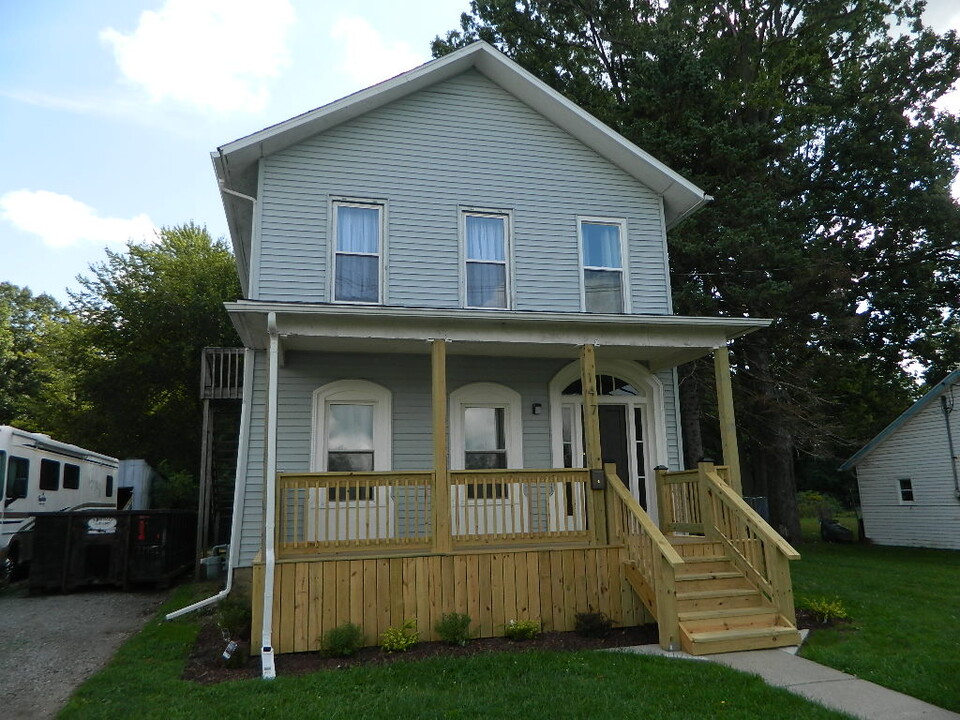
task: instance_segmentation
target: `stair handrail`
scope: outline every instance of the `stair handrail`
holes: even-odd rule
[[[752,579],[777,607],[781,615],[792,623],[795,619],[789,561],[801,559],[799,552],[778,533],[721,478],[712,463],[699,463],[702,488],[701,498],[704,505],[703,512],[706,535],[722,542],[732,553],[734,563]],[[730,528],[724,519],[734,517],[743,523],[754,537],[750,538],[739,538],[729,537]],[[751,560],[745,543],[757,539],[762,550],[762,566],[759,562],[761,555]],[[724,515],[722,505],[732,510],[732,515]]]
[[[612,541],[621,541],[634,568],[650,591],[646,597],[639,593],[644,603],[654,615],[658,625],[660,645],[665,649],[674,650],[679,649],[679,621],[676,591],[677,568],[684,566],[684,560],[616,474],[615,464],[604,464],[604,472],[610,500],[619,500],[623,513],[617,511],[611,502],[608,524]],[[625,513],[628,522],[633,519],[654,555],[647,562],[639,554],[637,546],[627,541],[630,530],[623,521]]]

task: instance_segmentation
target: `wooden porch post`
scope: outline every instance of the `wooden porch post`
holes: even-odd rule
[[[586,465],[591,471],[603,469],[600,437],[599,416],[597,398],[595,349],[593,345],[582,345],[581,350],[581,378],[583,398],[583,418],[585,443]],[[589,494],[588,509],[588,516],[593,532],[593,543],[598,544],[607,544],[606,506],[603,490],[591,490]]]
[[[724,345],[714,350],[714,364],[718,403],[718,410],[723,459],[724,463],[729,469],[728,479],[731,487],[738,494],[742,496],[742,484],[733,400],[728,346]]]
[[[433,454],[432,504],[433,550],[438,553],[449,552],[452,548],[450,520],[450,497],[448,459],[447,419],[446,360],[446,339],[433,339],[432,344],[432,361],[431,366],[432,380]]]

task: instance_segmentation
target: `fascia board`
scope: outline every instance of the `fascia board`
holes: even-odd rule
[[[237,215],[230,206],[233,200],[231,196],[223,191],[226,181],[224,174],[225,170],[223,165],[222,158],[218,153],[211,153],[211,159],[218,185],[219,193],[226,217],[243,296],[247,297],[249,293],[250,247],[249,243],[251,239],[249,233],[245,244],[243,230],[240,226]]]

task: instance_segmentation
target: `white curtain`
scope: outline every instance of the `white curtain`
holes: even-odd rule
[[[583,265],[590,267],[621,268],[620,241],[620,228],[616,225],[591,223],[583,222],[582,227]]]
[[[379,252],[379,210],[375,208],[340,206],[337,210],[338,231],[337,236],[337,250],[342,252],[375,254]]]
[[[503,261],[505,259],[504,246],[505,222],[503,217],[466,216],[467,256],[469,260]]]

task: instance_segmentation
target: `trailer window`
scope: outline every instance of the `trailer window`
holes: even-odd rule
[[[4,485],[6,473],[6,451],[0,451],[0,487],[3,487]]]
[[[8,479],[6,497],[8,503],[20,498],[25,498],[27,495],[29,472],[29,460],[21,457],[11,456],[9,460],[7,477]]]
[[[65,463],[63,473],[63,487],[66,489],[79,489],[80,483],[80,467],[73,464]]]
[[[56,461],[45,459],[41,459],[39,486],[41,490],[58,491],[60,486],[60,463]]]
[[[112,475],[106,475],[106,497],[113,497],[113,487],[114,479]]]

